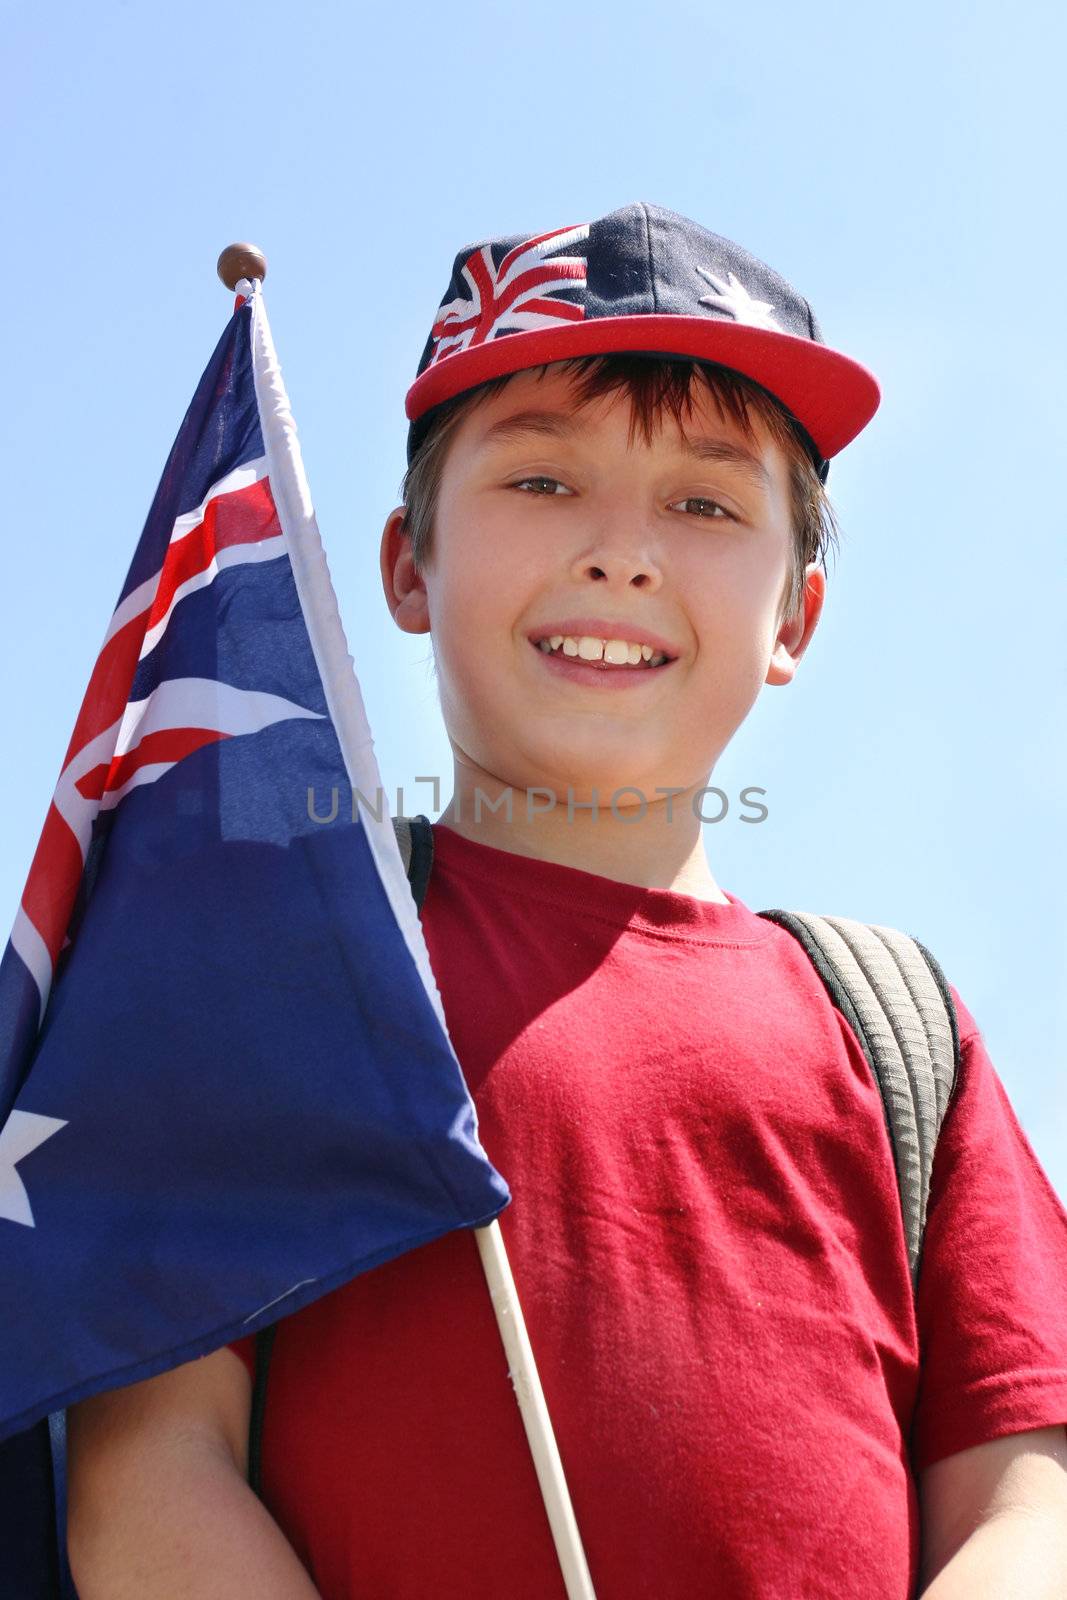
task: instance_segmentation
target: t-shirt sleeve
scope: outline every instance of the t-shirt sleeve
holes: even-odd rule
[[[946,1456],[1001,1436],[1067,1422],[1067,1213],[1021,1128],[975,1022],[953,986],[959,1019],[962,1060],[935,1153],[917,1300],[921,1373],[911,1441],[913,1467],[917,1472]]]

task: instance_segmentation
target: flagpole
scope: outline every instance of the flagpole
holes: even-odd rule
[[[551,1421],[506,1252],[499,1221],[495,1220],[474,1230],[483,1267],[541,1491],[569,1600],[596,1600]]]
[[[474,1232],[567,1593],[568,1600],[596,1600],[555,1437],[498,1220]],[[292,421],[265,320],[261,314],[258,335],[266,355],[273,405],[260,404],[265,446],[272,463],[271,480],[297,581],[318,581],[328,592],[332,608],[337,609],[302,469]],[[391,823],[385,817],[378,846],[386,855],[382,867],[395,866],[398,920],[403,931],[406,920],[420,948],[411,950],[421,973],[423,955],[431,998],[440,1006]],[[266,258],[256,246],[239,242],[223,250],[216,266],[221,281],[242,301],[266,275]],[[347,761],[351,754],[352,738],[346,738],[345,715],[334,711],[331,695],[341,687],[350,699],[359,692],[337,618],[339,656],[332,663],[320,662],[320,673]],[[296,523],[309,525],[319,566],[312,575],[302,566],[292,534]],[[285,505],[286,484],[293,490],[293,506]],[[257,395],[264,379],[257,366]],[[368,839],[377,856],[372,829],[368,828]],[[288,465],[276,471],[275,456]]]

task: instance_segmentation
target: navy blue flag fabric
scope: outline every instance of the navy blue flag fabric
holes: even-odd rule
[[[35,1600],[61,1591],[62,1548],[44,1537],[56,1523],[51,1474],[65,1408],[82,1397],[157,1374],[275,1321],[355,1275],[454,1228],[486,1223],[506,1205],[509,1192],[479,1146],[475,1113],[452,1048],[386,807],[367,723],[326,566],[257,280],[240,298],[182,423],[91,678],[0,970],[0,1266],[7,1299],[0,1340],[0,1583],[5,1600]],[[345,798],[327,825],[316,808],[334,789]]]

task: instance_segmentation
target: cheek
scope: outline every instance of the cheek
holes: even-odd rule
[[[779,537],[754,537],[748,545],[725,544],[718,550],[703,550],[685,577],[684,592],[704,598],[700,609],[711,627],[728,630],[735,636],[758,636],[761,642],[765,633],[773,630],[779,601],[789,570],[789,552],[782,549]]]
[[[530,565],[502,510],[488,516],[483,506],[466,512],[462,502],[450,506],[447,519],[442,521],[433,574],[427,573],[431,626],[451,660],[483,654],[493,656],[510,647],[513,636],[525,616],[531,592]]]
[[[493,564],[465,549],[450,551],[448,561],[442,562],[437,577],[427,580],[432,644],[443,706],[454,716],[462,716],[465,705],[485,705],[506,681],[504,666],[506,653],[510,651],[516,613],[512,597],[505,588],[504,575],[494,572]]]
[[[758,559],[713,561],[687,574],[690,615],[700,646],[700,675],[710,707],[739,724],[759,695],[774,649],[778,630],[777,605],[787,571],[767,551]]]

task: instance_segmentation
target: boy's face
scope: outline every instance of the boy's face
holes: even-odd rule
[[[391,611],[404,631],[432,633],[442,709],[458,766],[469,781],[485,777],[521,790],[538,786],[586,798],[595,787],[603,804],[621,786],[632,785],[655,804],[657,787],[699,788],[766,683],[786,684],[816,625],[824,591],[823,574],[811,566],[800,616],[779,623],[778,606],[790,573],[792,541],[788,460],[755,416],[755,440],[720,413],[700,381],[683,433],[668,412],[649,446],[639,429],[629,442],[630,402],[624,391],[575,408],[570,375],[552,367],[542,377],[524,372],[461,420],[447,450],[428,564],[416,574],[398,511],[391,514],[382,540],[382,571]],[[537,641],[562,634],[649,644],[670,658],[662,665],[609,665],[543,652]],[[618,809],[639,804],[637,795],[622,795]]]

